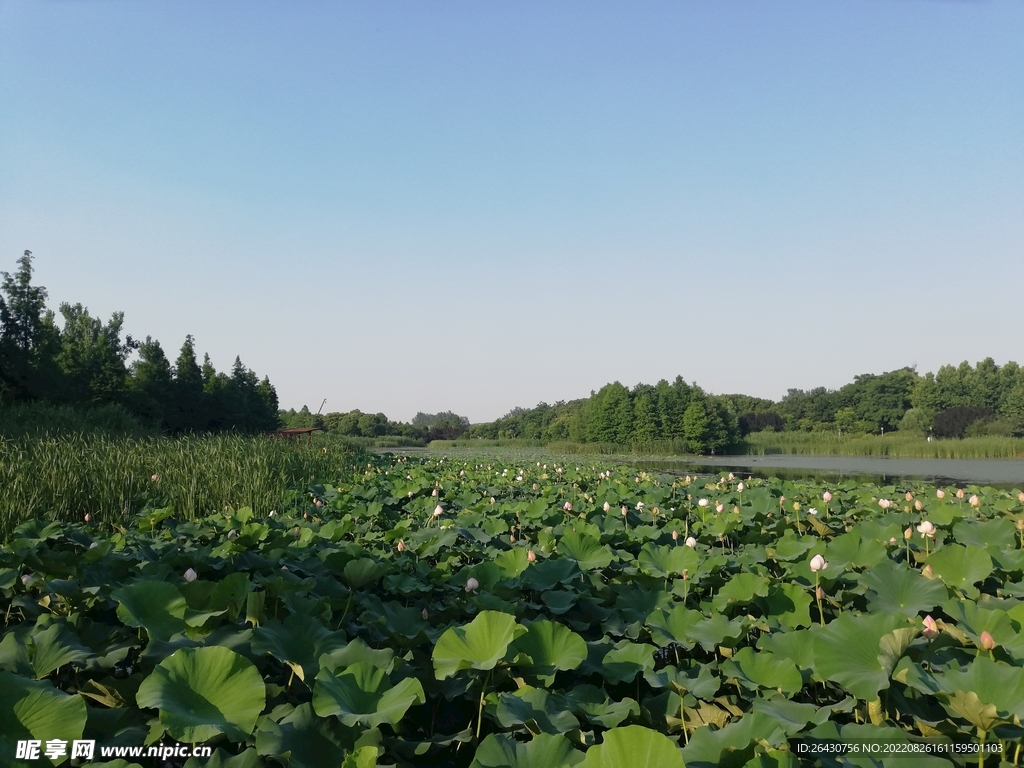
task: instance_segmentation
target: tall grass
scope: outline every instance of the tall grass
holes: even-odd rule
[[[260,515],[285,503],[291,490],[306,488],[312,481],[334,481],[351,470],[357,450],[350,442],[323,436],[310,442],[227,435],[187,437],[116,438],[102,435],[59,435],[0,440],[0,539],[26,519],[79,520],[87,513],[97,520],[118,522],[147,505],[173,506],[178,515],[187,518],[247,505]]]
[[[428,446],[432,449],[471,448],[493,448],[497,447],[522,448],[546,448],[546,442],[539,440],[532,440],[508,438],[490,439],[463,438],[451,440],[432,440]]]
[[[928,441],[922,437],[900,435],[841,437],[833,433],[761,432],[747,435],[746,454],[815,454],[869,456],[885,456],[909,458],[1024,458],[1024,439],[998,436],[992,436]]]

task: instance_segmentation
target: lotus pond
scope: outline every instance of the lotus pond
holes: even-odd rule
[[[182,762],[187,768],[438,766],[560,768],[910,764],[904,758],[807,750],[807,744],[985,744],[997,752],[912,758],[914,766],[1019,764],[1024,728],[1024,494],[989,488],[945,488],[724,478],[662,478],[622,466],[380,456],[325,485],[312,485],[296,507],[257,517],[247,507],[185,522],[168,509],[147,509],[129,524],[29,521],[0,548],[0,609],[5,617],[0,649],[0,763],[30,766],[47,762],[14,760],[17,739],[89,739],[105,744],[202,743],[215,747],[213,759]]]

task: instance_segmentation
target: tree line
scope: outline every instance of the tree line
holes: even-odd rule
[[[400,437],[426,443],[432,440],[448,440],[463,437],[469,431],[469,419],[450,411],[431,414],[418,412],[410,422],[391,421],[384,413],[364,413],[359,410],[344,412],[331,412],[321,415],[312,413],[305,404],[301,409],[282,410],[279,414],[280,421],[286,428],[303,428],[314,427],[342,436],[372,438],[390,436]]]
[[[543,402],[530,409],[518,407],[496,421],[472,426],[469,431],[471,437],[610,443],[625,445],[647,445],[663,441],[682,443],[688,451],[704,454],[721,453],[736,447],[746,434],[763,431],[833,431],[841,435],[883,434],[897,432],[955,438],[986,435],[1024,435],[1024,370],[1013,361],[999,367],[988,357],[974,366],[966,362],[920,376],[912,366],[880,374],[863,374],[839,389],[816,388],[808,391],[791,388],[779,402],[741,394],[711,395],[678,377],[671,383],[663,379],[655,385],[639,384],[631,389],[618,382],[608,384],[586,398],[551,405]]]
[[[230,373],[217,372],[207,354],[200,365],[192,335],[187,336],[173,365],[158,340],[148,337],[141,341],[123,333],[123,313],[115,312],[107,322],[91,315],[82,304],[61,303],[56,313],[46,307],[47,289],[32,284],[32,253],[25,250],[14,273],[0,272],[0,402],[41,402],[57,404],[121,406],[142,421],[171,432],[234,431],[250,433],[270,431],[278,426],[278,398],[267,376],[261,379],[236,357]]]

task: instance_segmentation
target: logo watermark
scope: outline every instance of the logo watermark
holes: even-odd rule
[[[80,758],[91,761],[97,757],[108,758],[131,758],[154,757],[161,759],[176,758],[209,758],[212,754],[212,747],[177,743],[142,746],[117,746],[97,745],[95,740],[72,740],[51,739],[47,740],[18,740],[16,747],[16,760],[34,760],[47,759],[53,761],[59,761],[65,758]]]

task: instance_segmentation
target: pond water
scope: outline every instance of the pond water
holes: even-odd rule
[[[893,484],[904,478],[946,485],[978,484],[1010,489],[1024,488],[1024,459],[950,459],[796,454],[771,454],[704,457],[586,456],[561,457],[575,461],[608,462],[626,464],[653,471],[677,474],[722,474],[730,472],[740,475],[830,481],[852,480],[882,484]],[[551,454],[540,448],[489,448],[483,449],[458,448],[439,451],[423,449],[396,449],[398,453],[420,454],[448,454],[468,457],[486,455],[500,460],[537,459]]]
[[[975,484],[1011,488],[1024,486],[1024,459],[928,459],[869,456],[807,455],[777,454],[760,456],[748,455],[694,458],[689,460],[659,459],[637,459],[635,463],[641,467],[658,471],[714,474],[727,472],[762,477],[773,476],[791,479],[853,479],[884,484],[890,484],[902,478],[922,480],[939,484]]]

